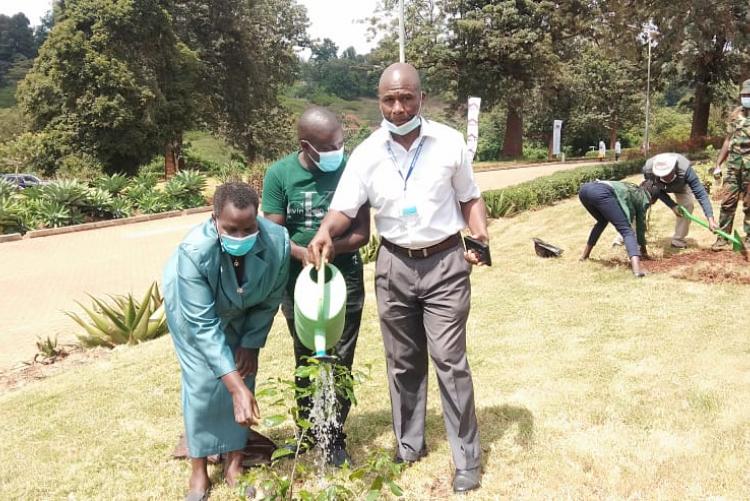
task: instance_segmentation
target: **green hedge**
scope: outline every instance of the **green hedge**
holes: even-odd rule
[[[512,216],[523,211],[551,205],[556,202],[573,196],[577,194],[582,184],[598,179],[605,180],[617,180],[640,173],[644,162],[643,158],[628,161],[594,166],[580,167],[572,170],[562,171],[506,188],[484,192],[483,197],[488,209],[489,216],[493,218]]]

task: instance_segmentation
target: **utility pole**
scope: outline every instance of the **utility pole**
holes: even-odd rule
[[[404,16],[404,0],[399,0],[399,54],[400,62],[403,63],[405,62],[405,27]]]

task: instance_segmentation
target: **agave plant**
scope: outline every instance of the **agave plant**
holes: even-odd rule
[[[170,208],[169,201],[165,194],[154,189],[151,189],[138,194],[138,198],[131,199],[134,206],[138,207],[141,213],[148,214],[163,212]]]
[[[86,213],[96,218],[106,218],[110,216],[112,212],[112,206],[115,200],[110,192],[102,188],[89,188],[87,195],[84,210]]]
[[[93,182],[94,186],[106,191],[115,196],[123,192],[130,182],[126,175],[119,173],[108,176],[104,176],[100,177]]]
[[[10,199],[13,195],[17,193],[18,190],[15,184],[5,179],[0,178],[0,202]]]
[[[129,200],[124,198],[115,198],[112,202],[110,209],[110,216],[114,219],[126,218],[131,216],[133,208]]]
[[[111,348],[117,345],[125,344],[132,345],[162,336],[167,332],[166,318],[164,313],[163,300],[156,281],[148,288],[141,301],[137,301],[131,293],[126,296],[110,296],[111,302],[107,302],[90,296],[93,303],[91,307],[87,307],[77,302],[89,318],[87,320],[73,312],[64,312],[85,330],[85,334],[79,334],[78,337],[82,345],[88,347],[102,346]]]
[[[142,172],[132,179],[130,186],[132,190],[133,187],[141,187],[149,189],[153,188],[157,185],[158,177],[155,173],[149,172]]]
[[[64,207],[72,209],[85,206],[88,192],[88,187],[76,180],[58,180],[41,187],[41,196],[47,200],[54,202]]]
[[[206,184],[206,180],[205,176],[196,171],[186,170],[178,173],[167,182],[165,186],[165,193],[171,201],[171,205],[175,208],[187,208],[202,205],[205,201],[203,194]]]
[[[69,208],[54,200],[44,199],[38,201],[35,207],[35,214],[33,214],[34,220],[40,225],[47,228],[53,228],[67,226],[75,224],[80,224],[84,222],[83,215],[74,208]]]
[[[0,234],[15,233],[24,233],[28,228],[24,216],[21,205],[11,198],[0,198]]]

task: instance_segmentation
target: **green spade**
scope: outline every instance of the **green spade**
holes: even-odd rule
[[[740,236],[736,229],[732,235],[731,235],[721,230],[717,229],[714,232],[728,241],[732,243],[732,250],[738,252],[743,252],[745,249]],[[692,221],[708,229],[710,229],[708,222],[690,213],[684,206],[678,205],[679,208],[683,215]]]

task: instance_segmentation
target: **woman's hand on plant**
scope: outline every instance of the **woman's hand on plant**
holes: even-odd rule
[[[235,354],[235,361],[240,377],[243,379],[257,372],[258,358],[258,349],[252,349],[240,347],[237,350]]]
[[[260,419],[260,414],[257,402],[252,392],[246,387],[242,390],[232,393],[233,406],[234,410],[235,420],[240,425],[250,426],[258,424]]]
[[[240,376],[239,372],[235,370],[224,375],[222,379],[232,397],[235,420],[238,424],[248,426],[258,424],[260,418],[260,414],[257,402],[253,394],[246,385]]]

